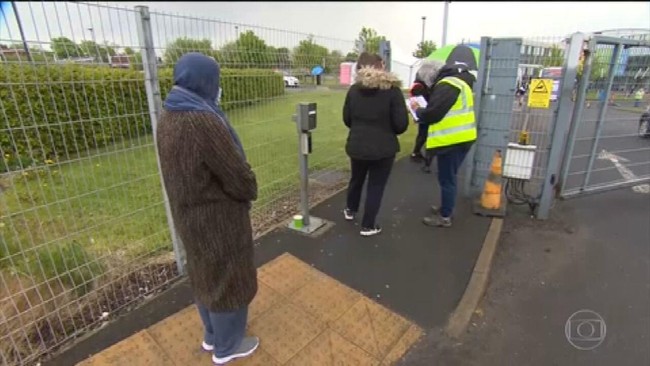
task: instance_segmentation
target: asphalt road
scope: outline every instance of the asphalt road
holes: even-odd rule
[[[485,297],[473,317],[468,331],[459,340],[450,340],[434,330],[401,361],[400,365],[489,366],[514,365],[540,366],[559,365],[583,366],[650,365],[650,243],[650,196],[624,189],[558,202],[549,221],[536,221],[510,206]],[[567,322],[576,311],[589,310],[596,313],[572,322],[567,329]],[[592,350],[579,350],[568,341],[567,332],[576,346]]]
[[[606,151],[620,158],[621,164],[637,177],[650,176],[650,139],[639,138],[637,132],[641,113],[623,110],[609,106],[602,124],[599,140],[595,148],[594,160],[588,185],[589,186],[625,181],[625,173],[629,179],[630,174],[621,172],[614,162],[601,153]],[[584,181],[597,131],[599,111],[599,103],[593,101],[590,108],[585,108],[583,113],[582,120],[576,135],[576,140],[569,168],[569,174],[565,188],[568,190],[581,187]],[[528,122],[526,123],[526,113],[515,106],[513,114],[511,141],[516,141],[519,131],[526,124],[527,129],[530,133],[531,143],[538,146],[535,176],[543,178],[551,143],[553,114],[552,109],[544,110],[533,110],[529,112]]]

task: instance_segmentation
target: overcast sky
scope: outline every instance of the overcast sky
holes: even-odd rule
[[[421,17],[426,16],[425,38],[441,43],[444,2],[177,2],[104,2],[99,4],[132,8],[137,5],[145,5],[154,11],[212,19],[211,23],[190,19],[180,20],[174,17],[153,16],[154,36],[159,44],[181,35],[210,38],[216,46],[233,39],[245,26],[236,27],[228,22],[262,26],[253,30],[269,43],[278,46],[293,46],[308,33],[326,37],[319,40],[327,46],[347,52],[354,46],[353,42],[362,26],[372,27],[390,40],[394,49],[394,58],[410,62],[410,54],[421,39],[422,25]],[[650,2],[451,2],[449,9],[448,44],[464,40],[478,40],[482,36],[509,36],[558,38],[576,31],[586,32],[618,28],[639,28],[650,29]],[[17,2],[27,38],[32,41],[48,42],[50,37],[64,35],[78,40],[95,38],[100,42],[106,40],[119,45],[137,45],[137,33],[134,20],[136,14],[74,4],[30,3]],[[3,11],[6,18],[0,24],[0,42],[7,43],[8,39],[20,39],[11,8],[5,3]],[[94,35],[87,28],[94,28]]]

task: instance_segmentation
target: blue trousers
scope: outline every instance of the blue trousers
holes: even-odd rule
[[[457,173],[471,146],[460,146],[448,149],[439,154],[437,152],[438,177],[441,193],[441,199],[440,216],[447,218],[451,217],[455,206],[457,191]]]
[[[241,344],[245,334],[248,312],[248,306],[233,312],[221,312],[219,313],[211,312],[204,306],[196,302],[199,313],[204,326],[204,342],[214,346],[214,354],[218,357],[224,357],[233,354]]]

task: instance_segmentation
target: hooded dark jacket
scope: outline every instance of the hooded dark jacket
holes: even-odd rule
[[[343,108],[343,121],[349,129],[349,133],[346,145],[346,152],[350,158],[360,160],[376,160],[393,157],[401,150],[397,136],[405,132],[408,127],[408,113],[403,94],[400,88],[401,82],[396,76],[386,71],[373,68],[363,68],[357,72],[356,82],[348,91]]]
[[[427,107],[418,109],[416,113],[420,122],[429,125],[437,123],[444,119],[445,116],[456,102],[460,92],[457,88],[447,83],[439,83],[439,81],[446,77],[455,77],[465,81],[472,89],[476,79],[465,66],[459,65],[454,66],[443,66],[432,84]],[[447,150],[459,146],[470,146],[475,142],[471,141],[449,146],[442,147],[434,149],[430,149],[430,152],[438,153],[442,153]]]
[[[253,261],[254,248],[248,205],[257,198],[257,184],[255,175],[247,162],[236,133],[216,103],[219,87],[219,66],[214,60],[200,54],[193,53],[184,55],[177,63],[174,70],[174,87],[167,97],[164,110],[156,133],[162,175],[176,229],[186,250],[188,276],[196,299],[212,312],[230,312],[249,305],[257,291],[256,268]]]

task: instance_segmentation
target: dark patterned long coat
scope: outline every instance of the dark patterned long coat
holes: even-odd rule
[[[212,312],[224,312],[239,309],[250,304],[257,291],[257,280],[253,257],[254,250],[249,210],[250,202],[257,199],[257,185],[256,178],[250,166],[239,152],[228,130],[217,115],[207,112],[192,112],[164,111],[157,130],[157,140],[163,178],[167,192],[176,229],[185,247],[187,256],[187,271],[196,299]]]

